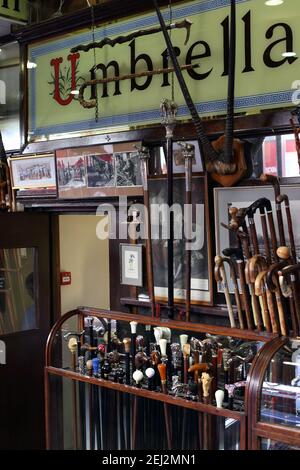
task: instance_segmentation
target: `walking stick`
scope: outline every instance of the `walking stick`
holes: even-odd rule
[[[212,377],[207,372],[203,372],[201,376],[202,387],[203,391],[203,401],[206,405],[210,403],[210,386],[212,379]],[[209,418],[208,413],[203,413],[204,428],[203,437],[203,446],[204,450],[208,450],[211,448],[210,435],[210,431]]]
[[[224,450],[225,448],[225,434],[224,423],[224,419],[223,417],[219,417],[217,418],[218,424],[218,450]],[[222,408],[223,403],[224,399],[224,391],[219,389],[220,390],[216,390],[215,394],[216,406],[218,408]]]
[[[295,245],[293,229],[292,217],[291,216],[289,200],[288,196],[285,194],[281,194],[277,197],[277,201],[280,205],[284,200],[285,205],[286,215],[288,227],[289,240],[290,244],[291,255],[294,263],[298,262],[297,261],[297,258]]]
[[[77,390],[76,385],[77,387],[76,381],[72,381],[72,411],[73,433],[73,441],[75,450],[79,449],[78,448],[78,435],[77,424],[78,420],[77,413]],[[78,347],[77,339],[73,337],[74,338],[71,337],[68,343],[68,349],[70,350],[72,357],[72,367],[73,371],[76,371],[76,354]]]
[[[251,225],[254,225],[254,219],[251,220],[251,210],[248,208],[242,208],[238,209],[232,206],[229,211],[231,218],[229,225],[230,228],[236,231],[237,236],[240,238],[243,249],[245,255],[248,260],[252,257],[252,255],[249,244],[249,239],[248,230],[246,225],[245,218],[248,212],[250,215]],[[247,278],[245,271],[245,280],[249,287],[253,309],[254,321],[258,331],[262,331],[262,326],[260,305],[258,300],[254,292],[254,285]],[[258,251],[258,243],[256,231],[254,226],[249,228],[251,237],[252,244],[254,249]]]
[[[300,335],[300,312],[299,295],[298,288],[296,280],[296,275],[300,269],[300,262],[295,265],[290,265],[283,268],[281,272],[279,272],[279,282],[282,292],[284,296],[292,296],[294,301],[295,311],[295,317],[293,323],[293,328],[296,335]],[[279,253],[279,256],[284,259],[289,260],[288,256],[289,252],[288,247],[285,252],[284,247],[280,247],[281,249]],[[291,285],[291,289],[287,290],[285,285],[286,279],[290,279]]]
[[[167,202],[170,209],[173,205],[173,136],[176,123],[176,116],[178,109],[177,105],[172,101],[165,99],[161,101],[160,109],[163,116],[162,123],[165,127],[166,131],[167,164]],[[173,211],[170,211],[168,247],[168,318],[174,318],[174,266],[173,268],[174,260],[174,215]]]
[[[247,285],[245,277],[245,267],[243,255],[241,248],[227,248],[223,250],[223,255],[228,256],[236,262],[239,280],[240,280],[241,289],[243,297],[243,305],[245,310],[246,316],[247,328],[254,330],[254,323],[252,314],[251,309],[251,303]]]
[[[225,271],[223,258],[219,256],[215,256],[215,266],[214,273],[216,282],[221,282],[224,290],[224,293],[228,310],[229,317],[230,323],[231,328],[235,328],[236,326],[230,295],[227,280],[226,271]]]
[[[272,293],[269,291],[264,289],[260,289],[260,284],[268,271],[266,262],[265,258],[261,255],[257,254],[248,261],[246,269],[249,280],[251,282],[254,284],[254,292],[256,296],[261,296],[263,306],[262,311],[263,318],[263,322],[267,332],[271,332],[271,326],[274,333],[279,333],[275,309],[273,302]]]
[[[144,218],[145,228],[146,250],[146,256],[147,278],[148,289],[151,307],[151,313],[153,318],[155,315],[155,293],[154,288],[153,265],[152,240],[151,231],[151,210],[149,197],[148,182],[148,163],[150,156],[148,147],[135,147],[138,149],[141,165],[141,174],[143,189],[145,212]]]
[[[168,450],[172,450],[172,445],[171,426],[169,412],[167,403],[163,402],[164,412],[164,417],[165,419],[166,433]],[[168,394],[167,387],[167,369],[165,364],[158,364],[158,370],[160,375],[161,381],[162,393],[167,394]]]
[[[186,270],[185,276],[186,298],[186,321],[190,321],[191,293],[191,250],[189,246],[191,242],[192,222],[192,168],[193,160],[195,156],[195,148],[193,144],[185,143],[177,142],[182,147],[185,164],[185,209],[184,213],[185,217],[185,248]]]
[[[285,311],[286,304],[283,304],[283,300],[279,280],[279,274],[284,267],[288,265],[286,260],[283,260],[270,266],[266,276],[266,281],[267,287],[270,291],[275,293],[276,300],[278,308],[278,312]],[[292,326],[295,336],[297,331],[297,323],[295,309],[293,301],[293,297],[289,296],[289,303]]]
[[[285,245],[285,240],[284,227],[282,214],[281,205],[277,199],[280,194],[280,185],[279,180],[276,176],[267,174],[262,174],[259,179],[263,182],[267,182],[272,184],[274,191],[276,207],[276,212],[277,220],[279,235],[280,244],[283,246]]]
[[[237,278],[236,270],[234,261],[230,258],[222,258],[223,262],[224,263],[228,263],[230,271],[230,277],[233,283],[234,292],[235,300],[237,308],[240,327],[241,329],[245,329],[242,307],[240,296],[239,288]],[[223,252],[224,254],[224,249]]]

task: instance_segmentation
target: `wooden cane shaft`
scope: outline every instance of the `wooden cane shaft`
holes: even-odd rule
[[[267,332],[271,332],[271,324],[270,317],[274,317],[275,314],[272,301],[273,301],[271,291],[266,291],[265,286],[265,280],[267,272],[267,269],[262,269],[256,277],[254,287],[255,285],[255,295],[260,296],[262,303],[262,315],[264,327],[266,328]],[[267,296],[271,293],[271,297]],[[251,273],[253,277],[254,273]],[[270,316],[269,314],[270,311]]]
[[[191,250],[187,248],[185,252],[186,262],[185,284],[186,290],[186,298],[185,302],[186,314],[186,321],[190,321],[191,296]],[[188,211],[192,203],[192,195],[191,190],[186,190],[185,199],[186,206]],[[192,176],[191,170],[186,176],[191,182]],[[190,224],[187,230],[190,231],[192,221],[191,220],[187,222]],[[189,239],[186,239],[186,245],[191,242]],[[187,184],[187,188],[191,186]]]
[[[259,246],[256,228],[255,225],[254,218],[249,218],[249,227],[251,242],[252,242],[253,250],[255,255],[259,254]]]
[[[223,265],[220,265],[219,269],[223,280],[224,293],[228,310],[228,312],[230,323],[231,328],[235,328],[236,326],[233,309],[230,296],[227,280],[227,277],[225,269]]]
[[[148,190],[144,190],[144,202],[146,210],[146,215],[145,219],[146,225],[146,259],[147,279],[148,289],[151,307],[151,311],[152,317],[155,317],[155,295],[154,286],[153,263],[152,243],[151,232],[151,214],[149,198],[149,194]]]
[[[274,255],[275,259],[278,260],[278,257],[276,253],[277,249],[277,242],[276,233],[272,211],[267,211],[268,222],[270,231],[271,240],[272,248]]]
[[[278,334],[279,332],[279,326],[278,322],[272,293],[268,290],[266,292],[268,305],[271,323],[272,328],[272,332]]]
[[[280,245],[283,246],[286,244],[285,239],[284,227],[283,220],[282,212],[281,208],[281,204],[278,202],[277,201],[277,196],[275,193],[276,208],[276,212],[277,222],[279,234]]]
[[[297,257],[296,253],[294,237],[292,220],[289,203],[285,205],[287,221],[288,226],[288,230],[290,245],[291,253],[293,260],[294,263],[298,262],[297,261]]]
[[[241,287],[241,289],[243,294],[244,306],[246,315],[247,327],[249,329],[253,330],[254,328],[254,323],[251,310],[250,303],[250,299],[247,286],[245,279],[244,269],[244,265],[243,261],[239,260],[238,259],[237,264],[238,271]]]
[[[164,415],[166,431],[167,442],[168,450],[172,450],[172,440],[171,427],[169,411],[167,403],[164,403],[163,408],[164,406]]]
[[[237,285],[235,283],[234,288],[234,292],[237,309],[239,322],[240,326],[241,329],[245,329],[245,325],[244,323],[242,306],[240,296],[239,290]]]
[[[267,227],[266,218],[265,214],[261,214],[261,221],[263,237],[264,244],[265,254],[267,261],[268,264],[271,264],[271,253],[269,240],[268,235],[268,231]]]
[[[275,282],[277,286],[277,287],[275,291],[275,295],[278,311],[279,320],[281,333],[283,336],[287,336],[286,322],[285,318],[285,314],[281,298],[279,284],[277,278]]]
[[[72,381],[72,404],[73,424],[73,439],[75,450],[78,450],[78,429],[77,408],[77,383],[76,381]],[[76,370],[76,354],[72,353],[72,367],[75,372]]]

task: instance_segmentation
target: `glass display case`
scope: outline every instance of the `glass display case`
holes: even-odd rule
[[[252,449],[275,450],[300,450],[300,338],[293,339],[283,338],[278,338],[268,351],[264,350],[254,367],[251,379],[256,386],[253,389],[253,397],[252,401],[253,405],[249,419],[249,432],[250,440],[249,445]]]
[[[136,449],[219,450],[241,450],[246,448],[247,404],[248,379],[256,359],[274,338],[273,334],[144,316],[86,308],[80,308],[65,315],[54,325],[47,343],[45,374],[47,449],[65,449],[132,450]]]

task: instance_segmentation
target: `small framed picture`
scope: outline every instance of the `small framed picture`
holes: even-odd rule
[[[121,268],[121,284],[136,286],[141,287],[143,284],[142,265],[143,245],[124,244],[120,244]]]
[[[180,145],[176,142],[173,143],[173,174],[185,173],[185,161],[182,149]],[[193,173],[202,172],[203,170],[200,151],[198,141],[184,141],[195,146],[195,156],[192,165],[192,169]]]
[[[22,190],[44,188],[56,188],[56,178],[55,157],[53,153],[48,155],[38,155],[22,157],[14,157],[9,159],[9,163],[11,171],[12,185],[12,189],[17,189]]]

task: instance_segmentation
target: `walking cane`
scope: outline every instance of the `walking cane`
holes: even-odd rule
[[[226,271],[225,271],[223,258],[219,256],[215,256],[215,266],[214,273],[216,282],[221,282],[224,290],[224,293],[228,310],[228,312],[230,323],[231,328],[235,328],[236,326],[230,295],[227,280]]]
[[[168,450],[172,450],[172,445],[171,428],[170,417],[167,403],[163,402],[164,412],[165,421],[166,433]],[[168,394],[167,387],[167,369],[165,364],[158,364],[158,370],[160,375],[161,381],[162,393],[167,394]]]
[[[143,189],[144,199],[145,213],[144,217],[145,227],[146,251],[147,284],[148,284],[149,297],[151,306],[151,311],[152,317],[155,317],[155,295],[154,286],[153,263],[152,243],[151,230],[151,211],[149,195],[148,184],[148,163],[150,156],[148,147],[136,147],[138,150],[141,163],[141,174]]]
[[[160,107],[162,114],[162,123],[165,127],[166,131],[167,163],[167,202],[170,209],[173,205],[173,136],[176,123],[176,116],[178,109],[177,105],[172,101],[166,99],[162,99]],[[168,242],[168,318],[174,318],[174,273],[173,269],[174,257],[174,215],[173,211],[170,211],[170,221],[169,219],[170,226]]]
[[[274,191],[276,207],[277,225],[278,223],[279,237],[280,243],[282,246],[285,245],[285,240],[284,227],[282,214],[281,205],[277,199],[280,194],[280,185],[279,180],[276,176],[268,174],[262,174],[259,179],[263,182],[267,182],[272,184]]]
[[[254,329],[254,322],[251,310],[251,305],[250,296],[248,290],[248,286],[246,282],[245,275],[245,267],[243,254],[241,248],[227,248],[223,250],[223,254],[231,258],[236,264],[243,298],[243,305],[245,310],[247,326],[248,329]]]
[[[185,219],[184,223],[185,241],[185,250],[186,268],[185,277],[186,299],[186,321],[190,321],[191,295],[191,250],[189,246],[191,242],[192,222],[192,168],[193,160],[195,156],[195,146],[191,144],[178,142],[182,149],[185,163],[185,208],[184,213]]]

